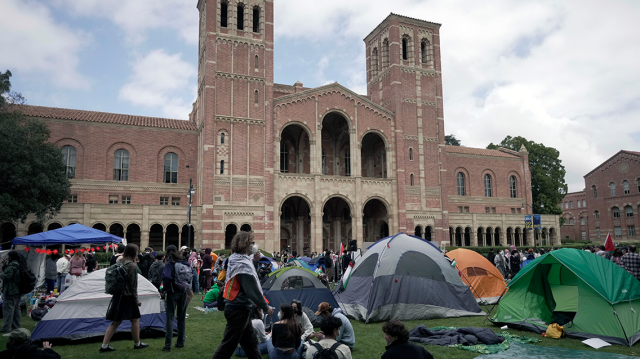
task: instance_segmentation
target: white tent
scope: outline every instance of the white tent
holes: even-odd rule
[[[105,277],[106,269],[102,269],[81,277],[60,295],[56,304],[37,325],[32,334],[31,340],[53,340],[60,339],[75,340],[93,337],[101,337],[111,323],[104,318],[112,296],[105,293]],[[156,334],[164,335],[166,319],[165,313],[160,313],[160,295],[157,289],[146,279],[138,273],[138,298],[142,304],[140,308],[141,315],[140,324],[140,332],[149,331],[161,332]],[[116,332],[129,332],[131,328],[130,321],[123,321]],[[177,326],[174,322],[174,331]]]

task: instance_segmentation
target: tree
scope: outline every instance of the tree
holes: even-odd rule
[[[507,136],[502,142],[496,145],[491,142],[486,149],[495,149],[501,147],[517,151],[524,145],[528,152],[529,166],[531,174],[531,184],[533,200],[533,212],[537,214],[562,214],[562,209],[558,205],[563,199],[568,189],[564,179],[566,172],[561,160],[559,158],[559,151],[551,147],[547,147],[540,143],[536,143],[519,136],[515,137]],[[544,207],[539,206],[543,203]]]
[[[445,143],[446,145],[461,146],[461,144],[460,140],[456,139],[455,135],[446,135],[445,138]]]
[[[20,221],[24,222],[29,214],[35,214],[38,220],[42,222],[58,213],[70,192],[70,183],[66,175],[66,169],[60,149],[53,144],[48,142],[50,132],[47,126],[41,121],[28,118],[19,112],[19,104],[24,104],[24,100],[21,95],[10,91],[11,85],[9,81],[11,74],[8,70],[0,74],[0,147],[3,151],[0,163],[0,223],[7,221]]]

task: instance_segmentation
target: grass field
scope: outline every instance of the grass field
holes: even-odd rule
[[[100,342],[86,344],[59,346],[54,345],[53,349],[64,358],[95,358],[142,359],[146,358],[153,359],[170,358],[174,359],[189,358],[210,358],[221,339],[226,322],[222,312],[204,313],[190,308],[188,312],[190,316],[187,320],[187,337],[186,346],[181,349],[174,348],[169,353],[160,351],[164,343],[164,338],[147,339],[143,340],[151,346],[143,350],[133,350],[133,344],[131,340],[113,341],[112,346],[118,350],[112,353],[98,353]],[[352,352],[353,358],[358,359],[380,358],[384,351],[385,343],[381,329],[381,323],[367,324],[352,320],[356,337],[356,347]],[[419,324],[424,324],[429,327],[446,326],[465,327],[469,326],[480,327],[488,327],[499,333],[499,328],[492,325],[488,321],[484,322],[484,317],[466,317],[449,319],[410,321],[404,322],[409,329]],[[581,350],[592,350],[578,340],[568,339],[548,339],[534,333],[508,330],[513,334],[539,338],[543,340],[539,343],[526,345],[534,345],[553,346]],[[427,350],[433,354],[435,358],[474,358],[480,354],[452,348],[435,346],[426,346]],[[603,348],[597,351],[631,355],[640,354],[640,344],[630,348],[617,345]],[[23,315],[23,326],[30,330],[34,330],[35,322]],[[0,335],[0,347],[2,351],[6,348],[6,338]]]

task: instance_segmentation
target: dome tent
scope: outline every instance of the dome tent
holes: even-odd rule
[[[274,323],[278,321],[277,317],[277,313],[281,304],[286,303],[290,303],[295,299],[300,301],[304,307],[310,308],[314,313],[317,309],[319,304],[323,302],[327,302],[334,308],[338,307],[337,303],[329,289],[322,283],[317,274],[305,268],[291,266],[282,268],[269,274],[268,278],[262,285],[264,296],[269,301],[269,305],[276,308],[274,315],[272,319]]]
[[[457,271],[444,256],[438,248],[424,239],[401,233],[385,238],[371,245],[363,256],[358,259],[353,268],[345,289],[334,293],[339,305],[348,316],[367,322],[385,321],[391,319],[409,320],[484,315],[467,285],[463,283]]]
[[[534,260],[517,274],[508,285],[508,291],[499,302],[498,310],[492,320],[497,325],[508,325],[513,328],[528,330],[540,333],[545,331],[549,323],[556,322],[559,316],[569,320],[564,327],[566,337],[579,339],[598,338],[613,344],[632,345],[640,340],[640,282],[625,270],[611,261],[586,251],[565,248],[547,253]]]
[[[77,340],[95,337],[103,337],[107,327],[112,323],[104,318],[112,296],[105,293],[105,277],[106,269],[102,269],[81,277],[60,295],[55,305],[36,326],[30,339],[35,340],[57,341],[64,340]],[[146,279],[138,273],[138,296],[141,303],[140,310],[140,332],[146,336],[165,336],[166,314],[160,312],[160,295],[155,287]],[[131,321],[123,321],[116,333],[131,331]],[[174,331],[178,328],[174,321]]]
[[[490,262],[485,257],[474,251],[462,248],[460,248],[447,252],[447,257],[457,262],[457,267],[462,274],[461,280],[469,286],[477,302],[481,304],[493,304],[497,302],[501,295],[503,295],[506,288],[506,284],[500,271]]]

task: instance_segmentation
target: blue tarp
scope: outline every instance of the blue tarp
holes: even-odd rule
[[[53,230],[16,238],[13,239],[13,245],[45,245],[68,244],[78,244],[101,243],[117,243],[122,242],[122,238],[116,236],[108,233],[79,224],[74,224],[54,230]]]

